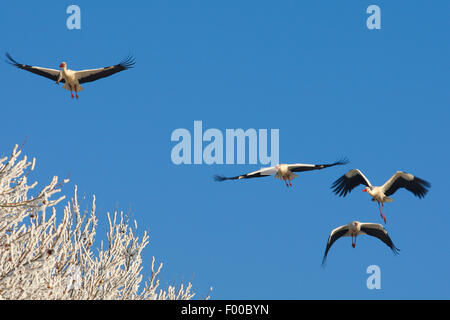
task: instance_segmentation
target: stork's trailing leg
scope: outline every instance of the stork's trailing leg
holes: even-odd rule
[[[289,185],[287,181],[287,179],[284,179],[286,186],[289,187]]]
[[[384,217],[381,207],[380,202],[378,202],[380,213],[381,218],[384,219]]]
[[[69,87],[71,92],[71,97],[74,98],[73,90],[71,85],[69,83]]]
[[[291,186],[292,188],[291,179],[287,179],[289,180],[289,186]]]
[[[352,236],[352,247],[355,248],[356,244],[356,236]]]
[[[384,202],[382,202],[382,204],[383,218],[386,225],[386,219],[384,209]]]
[[[77,87],[75,84],[74,88],[76,97],[78,100],[79,97],[77,93]]]

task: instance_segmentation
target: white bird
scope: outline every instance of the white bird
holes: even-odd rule
[[[406,172],[398,171],[382,186],[373,186],[360,170],[356,169],[352,169],[335,181],[331,187],[334,193],[344,197],[349,193],[357,186],[361,184],[367,186],[362,191],[367,193],[372,197],[372,201],[377,201],[380,210],[380,214],[386,224],[386,218],[384,212],[384,202],[391,202],[394,200],[388,197],[395,193],[398,189],[403,188],[407,189],[419,198],[423,198],[426,194],[431,186],[430,183]]]
[[[71,91],[72,98],[74,98],[74,91],[77,99],[78,99],[78,92],[82,91],[83,87],[80,84],[94,81],[106,77],[110,76],[118,72],[132,68],[135,63],[132,57],[128,57],[118,64],[117,65],[101,68],[76,71],[68,69],[66,62],[61,62],[59,70],[21,64],[16,61],[6,52],[6,56],[8,59],[8,63],[16,67],[33,73],[47,78],[56,82],[56,84],[65,83],[63,88]]]
[[[322,262],[322,265],[324,265],[328,252],[333,244],[336,240],[342,237],[352,236],[352,247],[355,248],[356,246],[356,236],[366,234],[375,237],[379,239],[387,245],[395,254],[399,253],[400,249],[396,248],[387,232],[381,224],[371,223],[362,223],[358,221],[354,221],[346,225],[341,226],[332,230],[328,238],[327,244]]]
[[[294,164],[279,164],[275,166],[264,168],[250,173],[237,176],[233,177],[226,177],[218,175],[214,177],[216,181],[233,180],[254,178],[275,175],[275,178],[279,179],[284,181],[287,187],[292,186],[291,181],[299,176],[293,172],[301,172],[314,170],[318,170],[330,167],[337,165],[343,165],[348,163],[349,161],[345,159],[342,160],[338,161],[331,164],[302,164],[298,163]]]

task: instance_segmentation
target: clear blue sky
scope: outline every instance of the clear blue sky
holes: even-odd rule
[[[116,63],[131,52],[136,58],[136,68],[97,82],[86,84],[78,102],[51,81],[0,63],[1,117],[0,153],[7,154],[28,135],[25,154],[37,157],[36,172],[30,177],[44,185],[54,174],[65,178],[70,171],[71,183],[63,189],[69,197],[75,184],[86,198],[96,195],[102,235],[106,226],[106,211],[130,209],[141,230],[148,229],[152,240],[144,255],[147,271],[153,256],[164,263],[161,286],[191,281],[199,299],[213,286],[213,299],[342,299],[449,298],[450,260],[448,185],[450,97],[449,84],[449,1],[368,1],[158,1],[87,1],[7,2],[0,11],[0,52],[9,52],[21,63],[57,68],[63,60],[73,69],[93,68]],[[326,163],[347,155],[352,162],[346,166],[302,174],[290,189],[271,177],[246,181],[213,182],[213,174],[235,175],[258,169],[260,165],[174,165],[171,161],[171,132],[179,127],[193,130],[193,120],[202,120],[204,128],[280,129],[280,162]],[[381,184],[397,170],[405,170],[431,182],[432,189],[423,201],[403,190],[395,194],[395,202],[386,205],[387,229],[401,252],[397,257],[377,239],[361,236],[353,250],[349,237],[336,242],[330,252],[326,269],[320,265],[329,231],[353,220],[381,223],[377,207],[359,188],[345,198],[338,198],[329,190],[332,182],[351,168],[361,168],[374,184]],[[81,6],[82,29],[70,31],[66,28],[66,9],[71,3]],[[366,289],[366,268],[373,263],[381,267],[381,290]],[[380,5],[382,30],[367,30],[366,9],[371,4]]]

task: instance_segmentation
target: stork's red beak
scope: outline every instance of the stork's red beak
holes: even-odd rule
[[[60,68],[63,68],[65,64],[63,63],[61,63],[60,66]]]
[[[363,192],[367,192],[367,188],[366,188],[361,191]]]

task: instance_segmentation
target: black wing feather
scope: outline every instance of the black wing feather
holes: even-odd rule
[[[117,65],[105,67],[102,71],[89,75],[88,76],[79,78],[79,82],[80,84],[93,81],[110,76],[121,71],[133,68],[135,62],[132,56],[129,56]]]
[[[345,197],[345,196],[349,193],[356,187],[361,184],[365,185],[369,187],[366,180],[358,173],[349,178],[346,173],[345,174],[334,182],[331,187],[336,195]],[[352,170],[348,171],[351,172]]]
[[[372,228],[365,226],[361,226],[361,231],[367,234],[368,235],[375,237],[379,239],[387,245],[395,254],[399,254],[400,249],[397,248],[394,244],[390,237],[385,229]]]
[[[227,180],[231,180],[246,179],[252,178],[265,177],[270,176],[266,174],[257,173],[255,174],[246,174],[238,176],[232,177],[227,177],[219,175],[215,175],[214,178],[214,180],[219,182]]]
[[[343,228],[343,229],[336,231],[334,234],[330,235],[327,241],[327,243],[324,255],[322,262],[322,266],[324,265],[327,257],[327,255],[331,247],[337,239],[338,239],[343,236],[348,232],[348,228]]]
[[[59,80],[57,75],[53,75],[42,70],[35,68],[32,66],[18,63],[17,61],[13,59],[9,53],[6,53],[6,57],[9,59],[6,62],[20,69],[22,69],[30,72],[47,78],[51,80],[55,81]],[[65,81],[63,78],[60,82],[64,83]]]
[[[330,164],[321,164],[315,165],[312,167],[303,167],[295,168],[291,169],[291,172],[301,172],[314,170],[318,170],[334,166],[339,165],[344,165],[349,163],[349,159],[345,158]]]
[[[400,188],[404,188],[408,190],[413,193],[416,197],[422,198],[428,193],[428,188],[432,187],[430,183],[424,180],[414,176],[413,180],[407,180],[402,177],[398,177],[392,184],[389,188],[385,193],[386,196],[389,196],[393,194]]]

